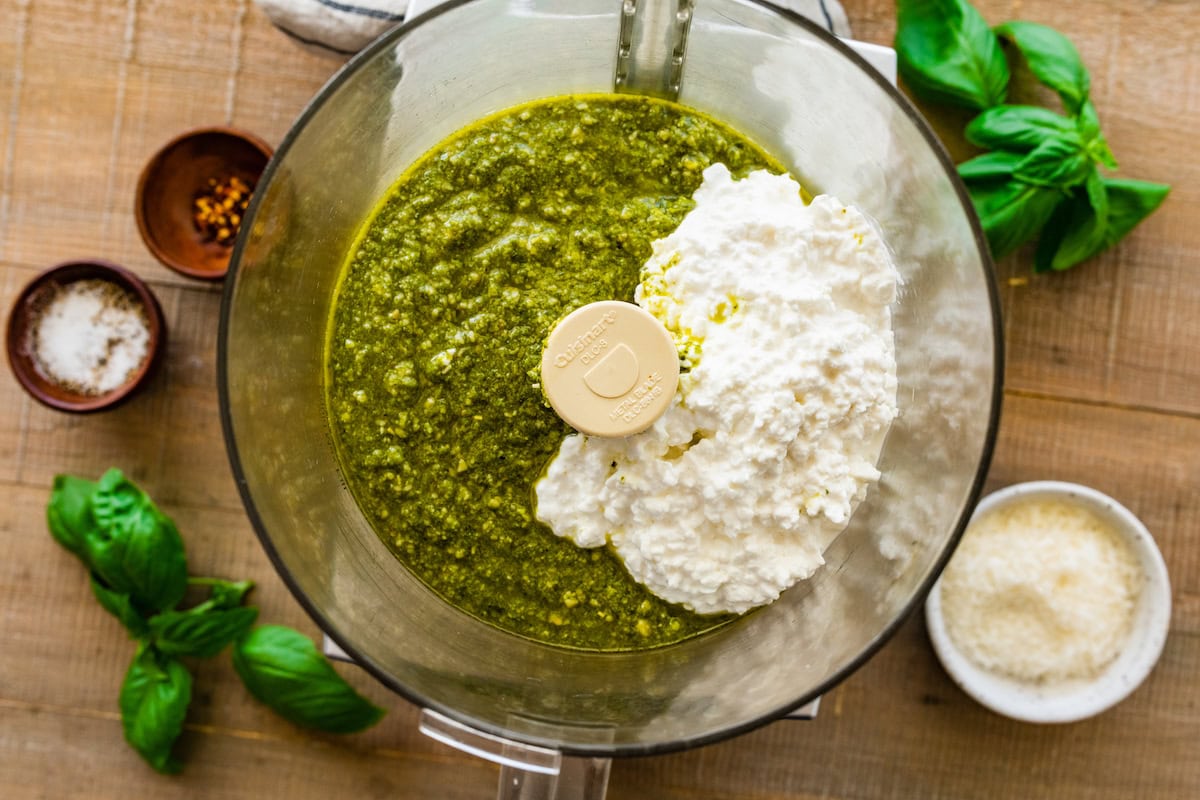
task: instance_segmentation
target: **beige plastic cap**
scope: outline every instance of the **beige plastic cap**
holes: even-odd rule
[[[645,430],[669,407],[678,385],[679,358],[671,337],[659,321],[639,306],[622,301],[600,301],[576,309],[558,322],[549,335],[541,364],[542,385],[550,404],[562,419],[579,431],[594,436],[625,437]]]

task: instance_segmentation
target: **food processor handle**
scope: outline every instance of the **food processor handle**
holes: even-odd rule
[[[614,91],[645,94],[672,100],[677,98],[681,82],[688,33],[691,23],[694,0],[621,0],[620,27],[614,81]]]
[[[479,730],[430,709],[422,709],[418,728],[425,735],[450,746],[501,765],[497,797],[501,800],[602,800],[606,796],[611,759],[566,756],[556,749],[525,744]]]
[[[502,766],[499,781],[497,800],[602,800],[606,795],[611,759],[563,756],[557,775],[527,771],[508,765]]]
[[[418,727],[423,734],[442,743],[501,765],[497,800],[604,800],[612,759],[565,756],[556,749],[532,746],[480,731],[428,708],[421,710]],[[323,640],[323,652],[331,659],[353,664],[357,663],[326,633]]]

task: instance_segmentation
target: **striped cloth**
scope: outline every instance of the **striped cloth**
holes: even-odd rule
[[[379,35],[410,16],[415,16],[439,4],[444,0],[254,0],[276,27],[294,40],[308,48],[335,56],[350,56]],[[844,10],[838,0],[775,0],[776,3],[810,19],[841,37],[850,36],[850,27]]]
[[[276,27],[297,42],[311,49],[337,56],[350,56],[379,35],[404,20],[409,0],[287,0],[254,0]]]

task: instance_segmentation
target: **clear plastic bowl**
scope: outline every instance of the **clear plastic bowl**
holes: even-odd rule
[[[857,205],[878,221],[905,282],[894,310],[900,413],[889,434],[879,464],[883,474],[814,578],[785,593],[777,602],[711,635],[650,651],[601,654],[546,647],[483,624],[442,601],[396,561],[361,514],[341,477],[325,416],[323,347],[332,289],[350,242],[379,198],[414,159],[446,136],[484,115],[537,97],[612,89],[622,2],[614,0],[476,0],[454,3],[390,32],[349,63],[318,95],[287,135],[261,182],[226,282],[219,341],[219,387],[226,438],[239,489],[265,548],[291,590],[324,630],[382,682],[419,704],[482,731],[576,755],[642,755],[712,742],[767,722],[827,691],[876,651],[929,589],[969,516],[989,461],[998,415],[1002,360],[1000,326],[992,269],[976,222],[947,156],[909,103],[847,47],[795,15],[750,0],[703,0],[696,4],[678,101],[732,124],[780,158],[805,185]]]

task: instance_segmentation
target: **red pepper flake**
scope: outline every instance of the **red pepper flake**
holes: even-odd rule
[[[193,201],[193,222],[206,241],[212,241],[222,246],[231,246],[235,240],[254,187],[235,175],[224,179],[209,179],[207,188],[198,192]]]

